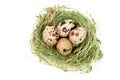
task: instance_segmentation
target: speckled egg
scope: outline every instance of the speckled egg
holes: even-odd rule
[[[71,53],[72,49],[72,43],[66,38],[61,38],[58,42],[56,46],[56,47],[60,54],[61,53],[63,55],[67,55]]]
[[[50,46],[56,45],[57,41],[58,43],[59,36],[57,32],[57,28],[56,30],[55,26],[46,26],[43,32],[43,39],[46,44]]]
[[[86,32],[87,33],[85,28],[81,27],[78,27],[74,29],[70,32],[69,36],[69,40],[75,45],[77,45],[81,43],[85,40],[86,36]]]
[[[59,23],[57,27],[58,34],[62,37],[67,37],[68,36],[70,31],[71,31],[71,28],[75,27],[75,23],[72,21],[74,20],[68,19],[66,20],[65,20]]]

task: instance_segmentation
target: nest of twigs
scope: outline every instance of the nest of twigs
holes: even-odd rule
[[[91,63],[92,63],[102,58],[102,53],[100,49],[100,41],[96,36],[96,24],[92,17],[88,15],[86,16],[78,11],[70,8],[68,8],[64,6],[53,6],[55,7],[51,7],[44,9],[44,13],[43,14],[39,14],[39,16],[37,16],[37,23],[34,30],[32,34],[31,43],[33,53],[38,56],[40,60],[45,62],[49,64],[50,65],[55,66],[65,71],[75,71],[90,72],[92,70]],[[71,54],[70,54],[66,56],[60,54],[56,48],[56,46],[49,46],[44,43],[43,38],[43,32],[46,26],[48,25],[52,25],[56,26],[62,21],[66,19],[70,19],[77,23],[75,24],[78,26],[82,26],[86,29],[87,33],[86,39],[80,44],[76,46],[72,46],[73,49],[72,50]]]

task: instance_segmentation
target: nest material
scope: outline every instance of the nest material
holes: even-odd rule
[[[92,63],[102,58],[102,51],[100,49],[100,41],[96,36],[96,25],[92,17],[90,15],[89,18],[76,10],[68,8],[64,6],[53,6],[55,7],[51,7],[44,9],[45,13],[38,16],[36,17],[38,18],[37,23],[33,32],[31,40],[31,45],[33,53],[37,55],[41,61],[43,61],[49,64],[50,65],[55,66],[65,71],[73,71],[90,72],[92,70],[91,63]],[[70,55],[66,56],[61,55],[57,50],[55,46],[50,46],[46,45],[43,41],[43,36],[42,38],[43,32],[43,31],[47,25],[52,25],[56,26],[62,21],[66,19],[71,19],[75,22],[77,26],[81,26],[85,28],[86,28],[87,32],[87,36],[85,40],[80,44],[76,46],[73,46],[73,49]]]

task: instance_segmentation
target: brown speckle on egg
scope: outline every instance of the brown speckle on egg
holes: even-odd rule
[[[68,49],[63,49],[63,52],[66,52],[67,50]]]
[[[74,22],[70,21],[69,24],[70,22],[70,24]]]
[[[69,49],[63,49],[63,52],[65,52],[69,51]]]
[[[74,31],[72,31],[71,34],[72,37],[74,35]]]
[[[79,36],[79,33],[74,34],[77,36]]]
[[[52,41],[52,39],[49,40]]]
[[[66,33],[67,32],[67,28],[65,27],[61,30]]]

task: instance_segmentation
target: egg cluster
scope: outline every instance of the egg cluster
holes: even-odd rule
[[[72,45],[77,45],[81,43],[85,40],[86,36],[86,32],[87,33],[85,28],[74,25],[76,24],[72,21],[74,20],[68,19],[67,19],[63,21],[58,24],[57,27],[53,26],[46,26],[43,32],[43,39],[46,44],[50,46],[52,46],[56,45],[56,47],[59,53],[61,53],[63,55],[67,55],[71,53],[72,49]]]

